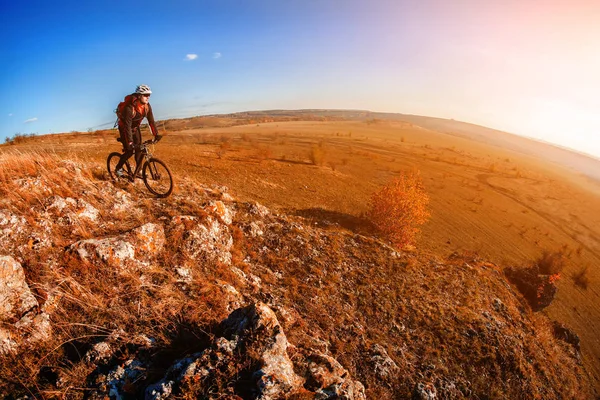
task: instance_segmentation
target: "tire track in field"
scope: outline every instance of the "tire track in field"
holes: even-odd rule
[[[493,175],[487,174],[477,174],[476,177],[479,183],[486,185],[499,194],[503,195],[525,208],[553,226],[559,231],[561,232],[571,239],[597,258],[600,259],[600,254],[578,239],[573,233],[568,231],[564,226],[553,219],[551,214],[537,210],[530,206],[513,194],[510,190],[497,186],[496,186],[489,182],[489,178]],[[589,228],[578,221],[576,221],[586,229],[591,232]]]

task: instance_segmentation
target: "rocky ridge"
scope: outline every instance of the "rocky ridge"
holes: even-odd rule
[[[553,337],[551,322],[531,311],[497,266],[472,255],[452,255],[446,260],[394,249],[376,239],[358,235],[330,224],[319,226],[301,218],[282,214],[255,203],[238,201],[223,187],[208,188],[191,181],[178,181],[178,190],[170,199],[151,199],[140,186],[117,187],[101,172],[80,162],[52,160],[53,167],[35,168],[4,187],[0,208],[0,350],[4,360],[0,387],[6,395],[37,391],[42,396],[62,395],[71,398],[137,398],[161,399],[182,397],[275,399],[282,398],[466,398],[496,395],[539,398],[585,397],[591,393],[579,360],[578,349]],[[28,363],[33,375],[9,366]],[[23,356],[21,364],[10,363]]]

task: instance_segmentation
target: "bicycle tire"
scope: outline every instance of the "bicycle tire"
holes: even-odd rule
[[[142,178],[149,191],[158,197],[164,198],[171,194],[174,186],[171,172],[164,162],[156,158],[151,158],[144,163],[142,170]]]
[[[107,159],[107,167],[110,179],[114,181],[120,180],[115,173],[116,166],[118,163],[123,153],[116,152],[112,152],[114,153],[110,153]],[[123,168],[129,176],[132,174],[132,169],[128,159],[124,164]]]

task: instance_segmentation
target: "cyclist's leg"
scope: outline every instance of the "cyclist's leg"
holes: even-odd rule
[[[132,156],[134,152],[133,149],[129,149],[131,150],[126,150],[122,155],[120,159],[115,168],[115,171],[121,170],[123,166],[128,159]]]
[[[136,176],[139,172],[142,166],[143,162],[142,157],[143,159],[143,154],[140,147],[142,140],[140,127],[137,127],[137,128],[133,130],[133,139],[135,151],[135,156],[136,166],[134,176]]]
[[[122,128],[120,124],[119,126],[119,131],[123,146],[125,150],[115,168],[116,171],[120,170],[128,159],[132,156],[134,152],[133,148],[132,148],[127,145],[127,141],[126,136],[123,129]]]

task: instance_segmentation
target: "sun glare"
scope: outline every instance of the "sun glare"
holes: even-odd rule
[[[590,154],[600,154],[600,138],[593,132],[600,132],[600,115],[585,109],[575,107],[571,104],[557,100],[538,99],[530,107],[528,126],[525,127],[530,134],[537,139],[555,143],[559,145],[572,148]]]

